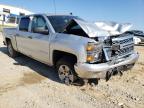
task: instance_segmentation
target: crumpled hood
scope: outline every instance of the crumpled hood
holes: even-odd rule
[[[128,23],[124,24],[120,24],[112,22],[109,22],[105,23],[107,22],[102,22],[90,23],[85,21],[74,19],[74,20],[85,32],[89,37],[95,37],[108,36],[121,34],[127,31],[132,25]]]
[[[103,30],[105,30],[109,32],[110,34],[114,35],[121,34],[129,30],[132,26],[132,24],[128,23],[121,24],[114,22],[95,22],[95,23],[97,26],[98,27]]]
[[[105,36],[109,36],[110,35],[108,31],[100,29],[100,28],[95,25],[95,24],[80,20],[74,19],[74,20],[83,30],[89,37],[94,37]]]

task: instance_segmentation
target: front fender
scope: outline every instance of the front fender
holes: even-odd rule
[[[74,55],[77,57],[77,61],[78,63],[82,62],[86,62],[86,55],[87,57],[86,53],[87,55],[85,48],[88,42],[90,41],[94,41],[94,40],[87,38],[75,35],[59,33],[59,35],[58,33],[55,37],[51,42],[50,47],[50,60],[52,64],[52,52],[55,50],[66,52]]]

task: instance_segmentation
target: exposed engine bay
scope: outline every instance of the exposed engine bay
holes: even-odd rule
[[[120,25],[120,23],[118,27],[118,24],[115,24],[108,25],[100,23],[95,24],[84,22],[77,20],[71,20],[71,21],[66,27],[64,31],[64,33],[68,34],[72,34],[80,36],[82,36],[93,39],[98,42],[102,46],[102,50],[99,52],[97,47],[96,50],[99,54],[97,58],[97,60],[100,59],[97,63],[104,62],[113,61],[118,62],[122,61],[126,57],[133,53],[134,49],[134,45],[133,36],[132,34],[126,32],[130,27],[132,25],[128,24]],[[97,62],[92,62],[95,63]],[[110,26],[112,25],[112,27]],[[111,33],[110,31],[111,29]],[[98,25],[100,26],[97,26]],[[112,29],[113,28],[115,29]],[[111,34],[112,33],[114,34]]]

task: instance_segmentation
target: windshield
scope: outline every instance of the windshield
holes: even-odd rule
[[[76,16],[66,16],[62,15],[64,16],[47,16],[55,31],[59,33],[63,32],[67,24],[73,19],[76,19],[83,20]]]

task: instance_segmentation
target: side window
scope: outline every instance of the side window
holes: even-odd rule
[[[25,18],[21,18],[19,26],[19,30],[24,31],[28,31],[30,20],[30,18],[28,17],[23,17]]]
[[[32,22],[32,26],[31,31],[34,33],[38,33],[46,35],[50,34],[49,33],[48,28],[46,22],[46,20],[41,16],[37,16],[33,18]]]

